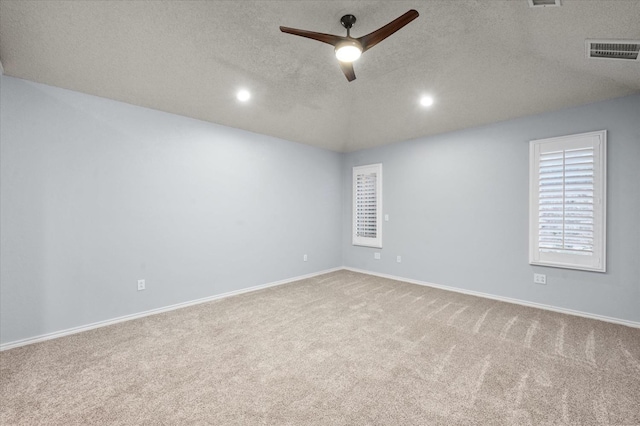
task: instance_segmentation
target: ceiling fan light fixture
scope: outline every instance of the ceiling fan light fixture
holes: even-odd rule
[[[344,62],[350,63],[355,61],[361,56],[362,52],[362,46],[356,41],[348,41],[350,40],[338,43],[335,48],[335,53],[336,57],[339,61]]]

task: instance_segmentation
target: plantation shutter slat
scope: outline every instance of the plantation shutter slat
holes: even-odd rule
[[[530,263],[590,270],[604,271],[604,235],[605,155],[606,131],[577,135],[531,142],[531,238]]]
[[[358,174],[356,178],[356,235],[359,237],[372,238],[376,238],[377,233],[376,224],[377,217],[376,216],[377,205],[376,188],[376,173],[368,173],[366,174]]]
[[[381,222],[380,218],[381,214],[381,182],[382,164],[376,164],[376,165],[353,167],[353,195],[354,199],[353,208],[353,244],[374,247],[381,247]]]
[[[539,230],[538,235],[540,252],[547,252],[583,255],[593,255],[593,203],[594,183],[592,178],[594,165],[594,151],[592,147],[587,149],[565,150],[540,154],[538,175],[539,187],[539,197],[545,201],[539,205],[538,213],[539,217]],[[567,176],[567,172],[576,172],[581,171],[583,175],[577,178],[573,175]],[[576,211],[577,205],[584,207]],[[554,206],[550,210],[549,205]]]

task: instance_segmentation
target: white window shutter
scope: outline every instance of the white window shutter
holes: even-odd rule
[[[382,231],[381,227],[382,205],[382,164],[376,164],[372,165],[353,167],[353,227],[352,244],[356,245],[382,248]]]
[[[534,264],[605,272],[606,180],[606,131],[588,133],[534,141],[530,141],[530,263]]]

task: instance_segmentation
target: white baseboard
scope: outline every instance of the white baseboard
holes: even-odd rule
[[[54,332],[6,343],[0,345],[0,351],[2,351],[62,337],[131,320],[187,307],[211,301],[229,297],[289,283],[340,270],[342,270],[342,267],[339,267],[294,277],[278,281],[211,296],[154,309],[138,313],[123,316]]]
[[[371,275],[414,284],[436,288],[449,291],[471,295],[494,300],[530,307],[592,319],[623,325],[636,328],[640,328],[640,322],[636,322],[623,319],[594,314],[560,307],[533,302],[507,297],[499,296],[480,292],[442,285],[380,273],[348,267],[344,267],[343,269],[359,273]]]
[[[412,279],[349,267],[338,267],[300,276],[211,296],[168,306],[97,322],[11,342],[0,345],[0,351],[3,351],[61,337],[144,317],[187,307],[211,301],[277,286],[340,270],[344,270],[401,281],[413,284],[430,287],[515,304],[608,322],[636,328],[640,328],[640,322],[637,322],[580,311],[495,295]]]

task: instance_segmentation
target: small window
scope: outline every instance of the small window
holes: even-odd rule
[[[530,141],[530,264],[604,272],[605,268],[606,218],[606,130],[588,133],[540,140]]]
[[[382,243],[381,221],[382,203],[382,164],[376,164],[372,165],[353,167],[353,228],[352,245],[382,248]]]

